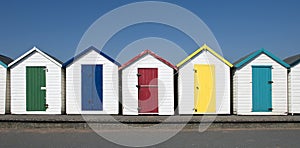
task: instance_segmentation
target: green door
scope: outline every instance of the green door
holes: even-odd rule
[[[35,67],[26,67],[26,110],[29,111],[45,111],[46,109],[46,75],[45,71],[46,67],[37,67],[33,66]]]

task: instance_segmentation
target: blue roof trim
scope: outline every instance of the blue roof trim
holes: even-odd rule
[[[1,64],[4,68],[8,68],[8,66],[4,63],[1,61],[0,62],[0,66]]]
[[[290,65],[285,62],[271,53],[271,52],[268,51],[263,48],[259,50],[250,55],[246,58],[240,62],[235,65],[236,68],[240,68],[241,67],[253,59],[259,55],[263,53],[265,54],[277,62],[283,66],[287,68],[290,68]]]
[[[73,61],[79,58],[83,55],[92,50],[96,51],[98,53],[110,61],[114,63],[119,66],[121,66],[121,64],[116,61],[112,58],[99,50],[96,48],[92,46],[83,51],[81,53],[70,59],[63,64],[63,68],[65,68],[72,63],[73,63]]]

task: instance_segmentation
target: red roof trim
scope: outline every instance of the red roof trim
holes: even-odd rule
[[[119,66],[119,70],[121,70],[125,68],[133,63],[144,56],[148,54],[149,54],[162,62],[172,68],[176,70],[177,70],[177,67],[172,64],[166,60],[159,56],[153,52],[149,50],[146,50],[142,52],[138,55],[127,62],[120,67]]]

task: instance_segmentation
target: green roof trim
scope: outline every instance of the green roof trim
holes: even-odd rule
[[[280,64],[286,68],[290,68],[290,65],[285,62],[271,53],[271,52],[268,51],[263,48],[251,54],[243,59],[239,60],[239,62],[234,65],[236,66],[234,67],[239,68],[243,66],[247,63],[249,62],[258,56],[263,53],[270,57],[271,58],[275,61]]]

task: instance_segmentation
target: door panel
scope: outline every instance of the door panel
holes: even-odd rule
[[[272,79],[271,66],[252,66],[252,108],[253,112],[271,112],[272,110]]]
[[[215,87],[215,69],[214,65],[209,65],[195,64],[194,67],[194,111],[197,113],[215,113],[216,111],[216,106]]]
[[[46,70],[45,72],[46,68],[44,67],[26,67],[26,110],[29,111],[45,111],[46,109]]]
[[[82,110],[89,111],[98,111],[103,110],[103,69],[102,65],[82,65],[82,91]]]
[[[139,108],[138,109],[139,113],[158,113],[158,69],[156,68],[140,68],[139,67],[137,77],[138,75],[138,104]]]

